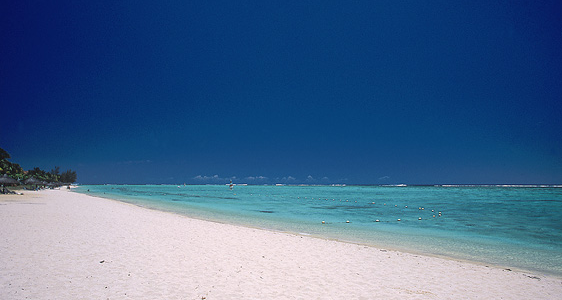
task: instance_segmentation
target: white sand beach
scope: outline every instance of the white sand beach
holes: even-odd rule
[[[0,299],[562,299],[562,278],[452,260],[417,255],[334,241],[204,221],[169,213],[151,210],[116,201],[93,197],[64,190],[27,191],[22,195],[0,195]]]

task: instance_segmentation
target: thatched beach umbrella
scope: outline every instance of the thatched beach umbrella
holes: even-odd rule
[[[24,181],[25,186],[26,185],[34,185],[36,190],[39,187],[37,186],[41,186],[45,184],[44,181],[42,181],[34,177],[31,177]]]
[[[6,174],[5,174],[0,177],[0,185],[16,185],[20,183],[16,180],[10,177]]]
[[[11,192],[3,187],[5,186],[16,185],[20,183],[16,180],[4,174],[4,175],[0,177],[0,182],[1,188],[0,193],[9,193]]]
[[[24,181],[24,184],[29,185],[42,185],[43,183],[43,181],[39,180],[34,177],[31,177]]]
[[[53,182],[45,184],[50,188],[52,189],[53,188],[57,188],[62,186],[62,183],[58,182]]]
[[[27,185],[34,185],[36,189],[38,185],[45,185],[46,183],[47,182],[38,179],[34,177],[32,177],[27,179],[23,182],[23,183]]]

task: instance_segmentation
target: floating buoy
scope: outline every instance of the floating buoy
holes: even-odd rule
[[[431,211],[434,212],[434,210]]]
[[[397,219],[397,221],[401,221],[401,219]]]
[[[375,204],[375,202],[370,203],[373,204]]]
[[[435,215],[433,215],[433,218],[435,218]]]
[[[349,219],[348,221],[347,219],[346,223],[350,223]]]
[[[421,216],[420,218],[419,216],[418,220],[422,220]]]
[[[408,208],[408,206],[405,206],[405,208]]]
[[[322,221],[322,224],[325,224],[325,221]]]
[[[380,222],[380,220],[378,219],[374,222]]]

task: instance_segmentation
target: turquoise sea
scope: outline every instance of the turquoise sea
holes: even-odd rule
[[[173,212],[197,218],[254,227],[333,239],[416,253],[449,257],[509,268],[562,276],[562,188],[549,186],[273,186],[237,185],[231,190],[228,185],[85,185],[78,188],[78,192],[122,201],[149,208]]]

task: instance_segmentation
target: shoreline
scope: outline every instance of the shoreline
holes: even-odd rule
[[[180,214],[192,218],[247,227],[307,236],[392,250],[414,254],[469,262],[484,265],[490,265],[506,269],[516,269],[520,271],[562,277],[561,260],[560,252],[552,251],[540,240],[518,240],[517,236],[508,237],[505,242],[500,242],[504,237],[498,235],[499,240],[494,239],[494,234],[487,236],[477,234],[473,236],[462,228],[459,235],[454,231],[449,230],[444,223],[408,231],[408,226],[412,227],[412,222],[402,227],[398,224],[386,227],[387,219],[382,221],[380,226],[373,226],[374,217],[369,221],[369,216],[364,216],[363,220],[356,219],[351,215],[338,220],[328,219],[326,225],[319,225],[320,221],[330,217],[323,213],[298,218],[298,212],[293,216],[288,216],[285,207],[293,207],[289,201],[284,207],[276,207],[262,203],[268,203],[267,199],[257,198],[251,203],[240,200],[240,210],[229,208],[222,211],[223,207],[234,204],[228,200],[219,207],[191,205],[191,200],[185,201],[187,205],[182,205],[182,197],[191,197],[191,193],[185,192],[177,194],[169,189],[150,185],[145,188],[125,185],[124,190],[111,184],[109,188],[90,186],[94,188],[91,193],[82,188],[75,191],[88,195],[120,201],[152,209]],[[262,195],[272,200],[277,187],[269,187],[269,190],[254,190],[244,194],[244,190],[234,191],[234,197],[239,192],[243,200]],[[318,191],[305,190],[305,194],[297,192],[292,194],[296,199],[310,197],[318,192],[329,192],[328,190]],[[228,197],[224,194],[216,194],[216,186],[222,192],[221,185],[213,185],[210,191],[203,192],[205,196]],[[159,197],[151,197],[152,193],[176,199],[160,201]],[[342,221],[348,219],[353,223],[358,220],[359,227],[355,224],[341,226]],[[482,214],[470,217],[470,223],[488,222],[486,220],[472,220],[473,217],[479,218]],[[285,192],[280,190],[278,196],[291,198]],[[412,203],[398,199],[399,206]],[[377,218],[383,212],[379,209],[374,209]],[[251,212],[267,212],[275,214],[256,214]],[[367,209],[371,211],[371,200],[366,200],[369,204]],[[440,211],[446,208],[442,204],[438,204]],[[427,205],[418,202],[414,207]],[[143,192],[148,194],[147,200],[142,196]],[[194,195],[200,193],[199,189],[195,189]],[[408,199],[415,199],[414,195],[409,195]],[[463,224],[468,228],[475,224]],[[206,190],[208,185],[198,187]],[[339,197],[354,197],[346,194]],[[424,220],[433,220],[428,216]],[[447,215],[452,212],[447,208]],[[520,192],[521,188],[513,188]],[[481,226],[479,230],[487,230]],[[339,211],[344,215],[346,211]],[[394,219],[402,217],[397,215]]]
[[[148,210],[172,214],[200,221],[258,230],[270,232],[304,237],[354,245],[372,248],[381,251],[388,251],[402,253],[417,256],[421,256],[465,263],[485,267],[513,271],[521,273],[532,274],[539,276],[558,278],[562,282],[562,275],[547,272],[543,270],[537,270],[527,269],[506,265],[475,260],[465,259],[461,257],[449,256],[445,254],[437,254],[428,252],[418,251],[414,249],[389,246],[385,246],[371,242],[340,238],[336,237],[328,237],[317,234],[312,234],[287,230],[269,228],[256,226],[249,223],[231,223],[227,221],[219,219],[208,219],[194,215],[189,215],[171,210],[166,210],[134,203],[123,200],[116,199],[99,195],[91,195],[79,192],[74,193],[82,194],[91,197],[112,201]]]
[[[468,298],[553,299],[562,293],[562,278],[550,275],[538,275],[528,271],[512,270],[442,257],[408,253],[317,237],[241,226],[187,217],[179,214],[161,211],[115,200],[62,190],[31,192],[21,195],[1,195],[0,200],[0,253],[7,263],[0,267],[0,298],[21,299],[28,297],[40,299],[71,297],[142,299],[156,298],[189,299],[260,298],[275,299],[372,298],[376,297],[393,298],[413,297],[423,299]]]

